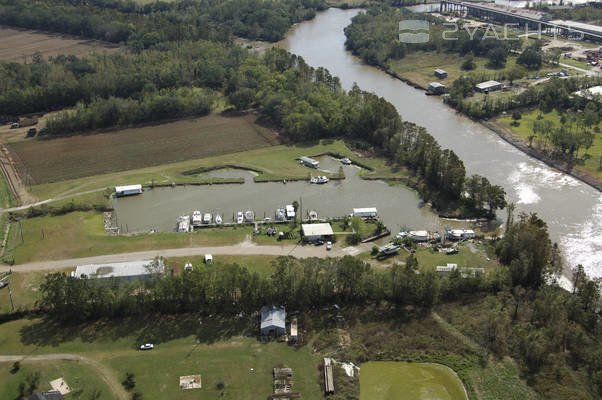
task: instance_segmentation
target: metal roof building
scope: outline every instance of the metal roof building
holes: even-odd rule
[[[319,161],[313,159],[308,157],[307,157],[304,156],[299,158],[300,162],[305,165],[312,168],[318,168],[319,166]]]
[[[286,328],[285,324],[286,316],[285,308],[278,306],[263,306],[261,309],[261,318],[260,329],[261,335],[266,336],[278,336],[282,335],[286,333]]]
[[[589,100],[602,99],[602,84],[601,86],[597,86],[575,92],[574,94],[581,97],[585,98]]]
[[[330,223],[319,223],[317,224],[302,224],[302,233],[307,239],[311,241],[320,239],[325,236],[329,236],[333,235],[333,231]]]
[[[499,90],[502,88],[502,83],[499,82],[494,80],[490,80],[488,81],[482,82],[476,85],[476,89],[481,92],[485,92]]]
[[[94,264],[77,266],[75,271],[71,273],[71,277],[94,279],[107,279],[115,277],[129,281],[134,281],[138,279],[143,279],[155,273],[164,273],[164,267],[163,263],[160,259],[158,264],[153,266],[154,260],[139,261],[107,264]]]

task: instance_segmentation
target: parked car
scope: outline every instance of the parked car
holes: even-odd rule
[[[19,123],[12,123],[10,127],[10,129],[16,129],[20,127]]]
[[[326,243],[326,250],[330,251],[332,248],[332,243],[333,242],[329,241],[327,242]]]
[[[322,240],[317,240],[315,243],[316,246],[320,246],[324,244],[324,241]]]
[[[27,137],[34,137],[36,134],[37,133],[37,129],[35,128],[30,128],[27,132],[26,138]]]
[[[140,346],[140,350],[152,350],[154,347],[154,345],[150,343],[146,343],[148,344],[144,344]]]
[[[0,289],[4,287],[5,286],[7,286],[7,283],[3,282],[0,281]]]
[[[38,136],[43,136],[47,134],[47,128],[43,127],[45,128],[41,128],[38,133]]]

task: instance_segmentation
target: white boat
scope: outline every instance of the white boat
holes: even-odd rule
[[[194,211],[192,215],[192,225],[195,226],[200,226],[202,223],[202,216],[201,212],[197,210],[198,211]]]
[[[320,184],[324,184],[328,182],[329,180],[330,179],[325,176],[318,176],[316,182],[314,183]]]
[[[340,160],[342,164],[347,165],[351,165],[352,163],[352,161],[348,158],[346,157]]]
[[[244,222],[244,218],[243,213],[239,211],[237,214],[237,218],[236,220],[237,224],[242,224]]]
[[[221,225],[222,223],[222,219],[221,215],[217,214],[216,213],[215,220],[215,224],[217,225]]]
[[[318,215],[317,211],[313,210],[309,212],[309,217],[310,221],[316,221],[318,219]]]
[[[251,210],[249,210],[245,212],[245,221],[248,222],[254,222],[254,212]]]
[[[206,224],[210,224],[212,220],[212,215],[209,213],[205,213],[203,217],[203,223]]]
[[[187,216],[182,216],[178,218],[177,223],[177,232],[183,233],[190,232],[190,216],[186,215]]]
[[[286,214],[286,218],[290,220],[294,218],[295,218],[295,210],[293,206],[294,205],[286,205],[285,208]]]

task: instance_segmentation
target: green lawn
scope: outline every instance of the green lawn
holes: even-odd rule
[[[48,325],[37,320],[19,320],[0,325],[0,354],[23,354],[76,353],[97,361],[110,368],[119,379],[123,379],[127,371],[135,374],[136,387],[133,391],[140,391],[146,399],[213,399],[217,398],[249,400],[266,399],[272,390],[272,368],[282,363],[293,369],[294,389],[300,392],[305,399],[321,399],[320,376],[317,366],[321,360],[308,346],[298,348],[275,342],[263,344],[254,338],[257,328],[254,317],[231,320],[204,320],[201,326],[197,316],[178,316],[159,318],[154,317],[147,320],[108,322],[73,328]],[[178,388],[179,375],[202,375],[202,389],[183,391]],[[155,344],[155,350],[143,352],[137,350],[137,345],[150,341]],[[218,390],[216,386],[222,380],[226,389]]]
[[[252,233],[252,227],[203,229],[190,234],[168,233],[144,234],[129,236],[107,236],[104,231],[101,213],[93,212],[75,212],[53,217],[49,216],[25,219],[18,223],[13,223],[6,252],[12,255],[16,264],[20,264],[36,260],[47,260],[85,257],[104,254],[114,254],[135,251],[202,246],[213,246],[228,245],[244,241],[248,234]],[[17,272],[19,267],[14,267]]]
[[[587,70],[591,69],[591,66],[589,65],[585,62],[579,61],[572,59],[566,59],[562,56],[559,60],[559,62],[565,64],[573,66],[579,68]]]
[[[560,114],[555,110],[543,115],[538,109],[522,112],[522,118],[518,121],[520,126],[516,127],[509,124],[513,121],[511,115],[502,116],[497,118],[496,122],[522,139],[528,141],[532,133],[533,122],[536,121],[538,116],[542,114],[544,119],[542,120],[548,120],[553,122],[555,128],[560,127]],[[581,150],[579,156],[582,160],[582,164],[577,164],[576,167],[586,172],[599,178],[602,178],[602,171],[600,168],[600,158],[602,155],[602,133],[594,133],[594,138],[593,145],[587,150]],[[544,145],[537,137],[532,144],[537,147],[543,147]],[[600,122],[597,127],[602,130],[602,122]]]
[[[272,262],[278,258],[276,256],[260,255],[247,255],[243,256],[229,255],[213,255],[213,264],[237,264],[248,269],[251,272],[256,272],[263,276],[270,276],[275,270]],[[169,258],[167,262],[167,266],[174,267],[177,265],[182,271],[187,262],[191,262],[195,267],[204,264],[204,256],[196,256],[194,257],[177,257]]]
[[[440,364],[396,362],[369,362],[361,365],[360,384],[360,400],[460,400],[467,399],[461,380],[447,367]]]
[[[20,362],[21,366],[20,370],[15,373],[10,372],[13,363],[0,363],[0,398],[8,400],[17,399],[19,383],[24,382],[29,374],[39,373],[40,378],[39,382],[38,391],[46,391],[51,389],[49,382],[62,377],[73,391],[65,396],[65,400],[78,399],[88,399],[95,390],[101,394],[96,400],[109,400],[113,398],[111,390],[93,368],[81,362],[73,361],[29,361],[26,359]]]

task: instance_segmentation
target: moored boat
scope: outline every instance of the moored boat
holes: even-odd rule
[[[237,214],[237,218],[236,220],[237,224],[241,224],[245,221],[244,220],[243,212],[239,211]]]
[[[205,213],[203,217],[203,224],[210,224],[212,220],[212,215],[209,213]]]
[[[187,216],[180,216],[177,221],[177,232],[182,233],[190,232],[190,216],[186,215]]]
[[[195,226],[200,226],[202,223],[202,216],[201,212],[197,210],[198,211],[194,211],[192,215],[192,225]]]
[[[221,215],[217,214],[216,213],[215,220],[215,224],[217,225],[221,225],[222,223],[222,219]]]

